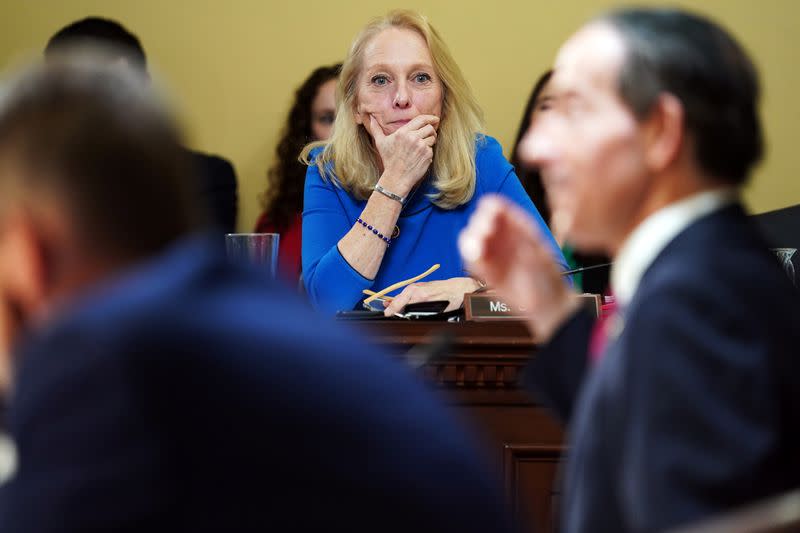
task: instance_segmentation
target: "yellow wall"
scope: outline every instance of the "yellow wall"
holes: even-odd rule
[[[527,95],[534,80],[550,63],[559,44],[588,17],[615,3],[599,0],[538,1],[534,0],[410,0],[403,4],[381,0],[364,1],[342,0],[325,2],[237,0],[5,0],[0,3],[0,67],[40,52],[48,37],[66,23],[91,14],[118,19],[141,38],[156,76],[163,78],[177,103],[193,147],[223,155],[233,161],[240,179],[240,229],[251,228],[259,211],[257,196],[264,185],[264,173],[273,156],[274,146],[294,88],[315,66],[342,59],[355,33],[368,19],[395,7],[415,8],[428,15],[448,43],[474,89],[487,117],[487,132],[499,139],[508,154]],[[762,107],[768,142],[768,156],[747,192],[748,203],[758,212],[800,203],[800,148],[794,145],[794,134],[800,121],[800,79],[794,55],[800,47],[800,4],[791,0],[694,0],[681,3],[712,15],[733,31],[754,57],[761,71],[765,96]]]

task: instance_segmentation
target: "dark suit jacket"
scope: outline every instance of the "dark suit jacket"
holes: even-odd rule
[[[236,231],[238,203],[237,180],[234,168],[230,162],[221,157],[194,151],[188,151],[196,179],[196,190],[201,207],[205,210],[206,216],[212,227],[227,233],[232,233]]]
[[[800,249],[800,205],[796,205],[780,209],[753,215],[752,218],[764,235],[766,241],[773,247],[791,247]]]
[[[103,286],[99,286],[18,346],[21,364],[10,408],[10,429],[20,457],[17,474],[0,491],[0,532],[172,531],[507,531],[499,498],[473,450],[471,441],[403,363],[359,342],[355,334],[315,316],[288,291],[270,285],[259,272],[242,270],[227,264],[207,241],[191,241]]]
[[[569,423],[570,445],[565,472],[562,517],[565,532],[657,531],[711,515],[800,485],[800,357],[800,315],[797,294],[739,205],[732,206],[698,220],[674,239],[644,274],[635,296],[623,313],[625,327],[593,369],[586,368],[586,349],[592,320],[576,315],[539,355],[527,374],[532,386]]]

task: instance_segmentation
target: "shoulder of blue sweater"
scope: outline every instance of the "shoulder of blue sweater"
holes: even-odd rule
[[[494,159],[498,157],[504,158],[501,145],[495,138],[488,135],[480,134],[476,137],[476,163],[479,164],[482,159]]]
[[[486,182],[493,182],[504,179],[511,167],[510,163],[506,160],[499,142],[493,137],[486,135],[479,135],[476,141],[476,168],[479,180],[491,189],[493,185]]]
[[[323,176],[317,165],[317,158],[320,157],[326,146],[318,146],[311,150],[308,157],[309,163],[306,175],[307,179],[311,177],[324,183],[330,184],[341,189],[341,185],[335,174],[333,162],[328,162],[325,166],[325,175]]]
[[[495,138],[490,135],[487,135],[483,133],[479,133],[479,134],[475,136],[475,149],[476,153],[480,153],[489,150],[502,150],[499,142]]]
[[[308,158],[310,162],[314,162],[314,161],[318,155],[319,156],[322,152],[324,150],[325,146],[317,146],[310,151],[309,154]]]

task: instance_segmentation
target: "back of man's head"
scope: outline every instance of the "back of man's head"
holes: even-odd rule
[[[69,53],[76,49],[100,47],[108,51],[113,58],[122,59],[143,73],[147,68],[147,64],[145,52],[138,38],[119,23],[113,20],[97,17],[88,17],[67,25],[51,37],[45,48],[44,54],[48,60],[52,59],[65,52]]]
[[[620,75],[619,85],[621,97],[641,119],[646,117],[661,93],[670,93],[681,101],[684,111],[686,130],[693,144],[696,160],[702,170],[711,177],[736,185],[743,184],[752,168],[762,158],[763,142],[758,112],[759,84],[755,67],[741,46],[723,29],[708,19],[679,10],[630,8],[614,11],[601,17],[598,21],[607,23],[619,33],[625,43],[627,56]]]
[[[63,212],[84,249],[119,260],[137,259],[153,254],[196,227],[197,216],[191,194],[187,155],[180,147],[180,135],[169,115],[154,97],[151,88],[128,68],[82,55],[62,58],[30,68],[7,83],[0,97],[0,214],[24,204],[35,206],[50,202]]]

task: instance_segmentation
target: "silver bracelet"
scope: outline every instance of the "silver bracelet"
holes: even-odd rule
[[[378,184],[373,187],[373,190],[382,194],[389,198],[398,202],[403,206],[405,202],[405,198],[402,197],[387,190]]]

